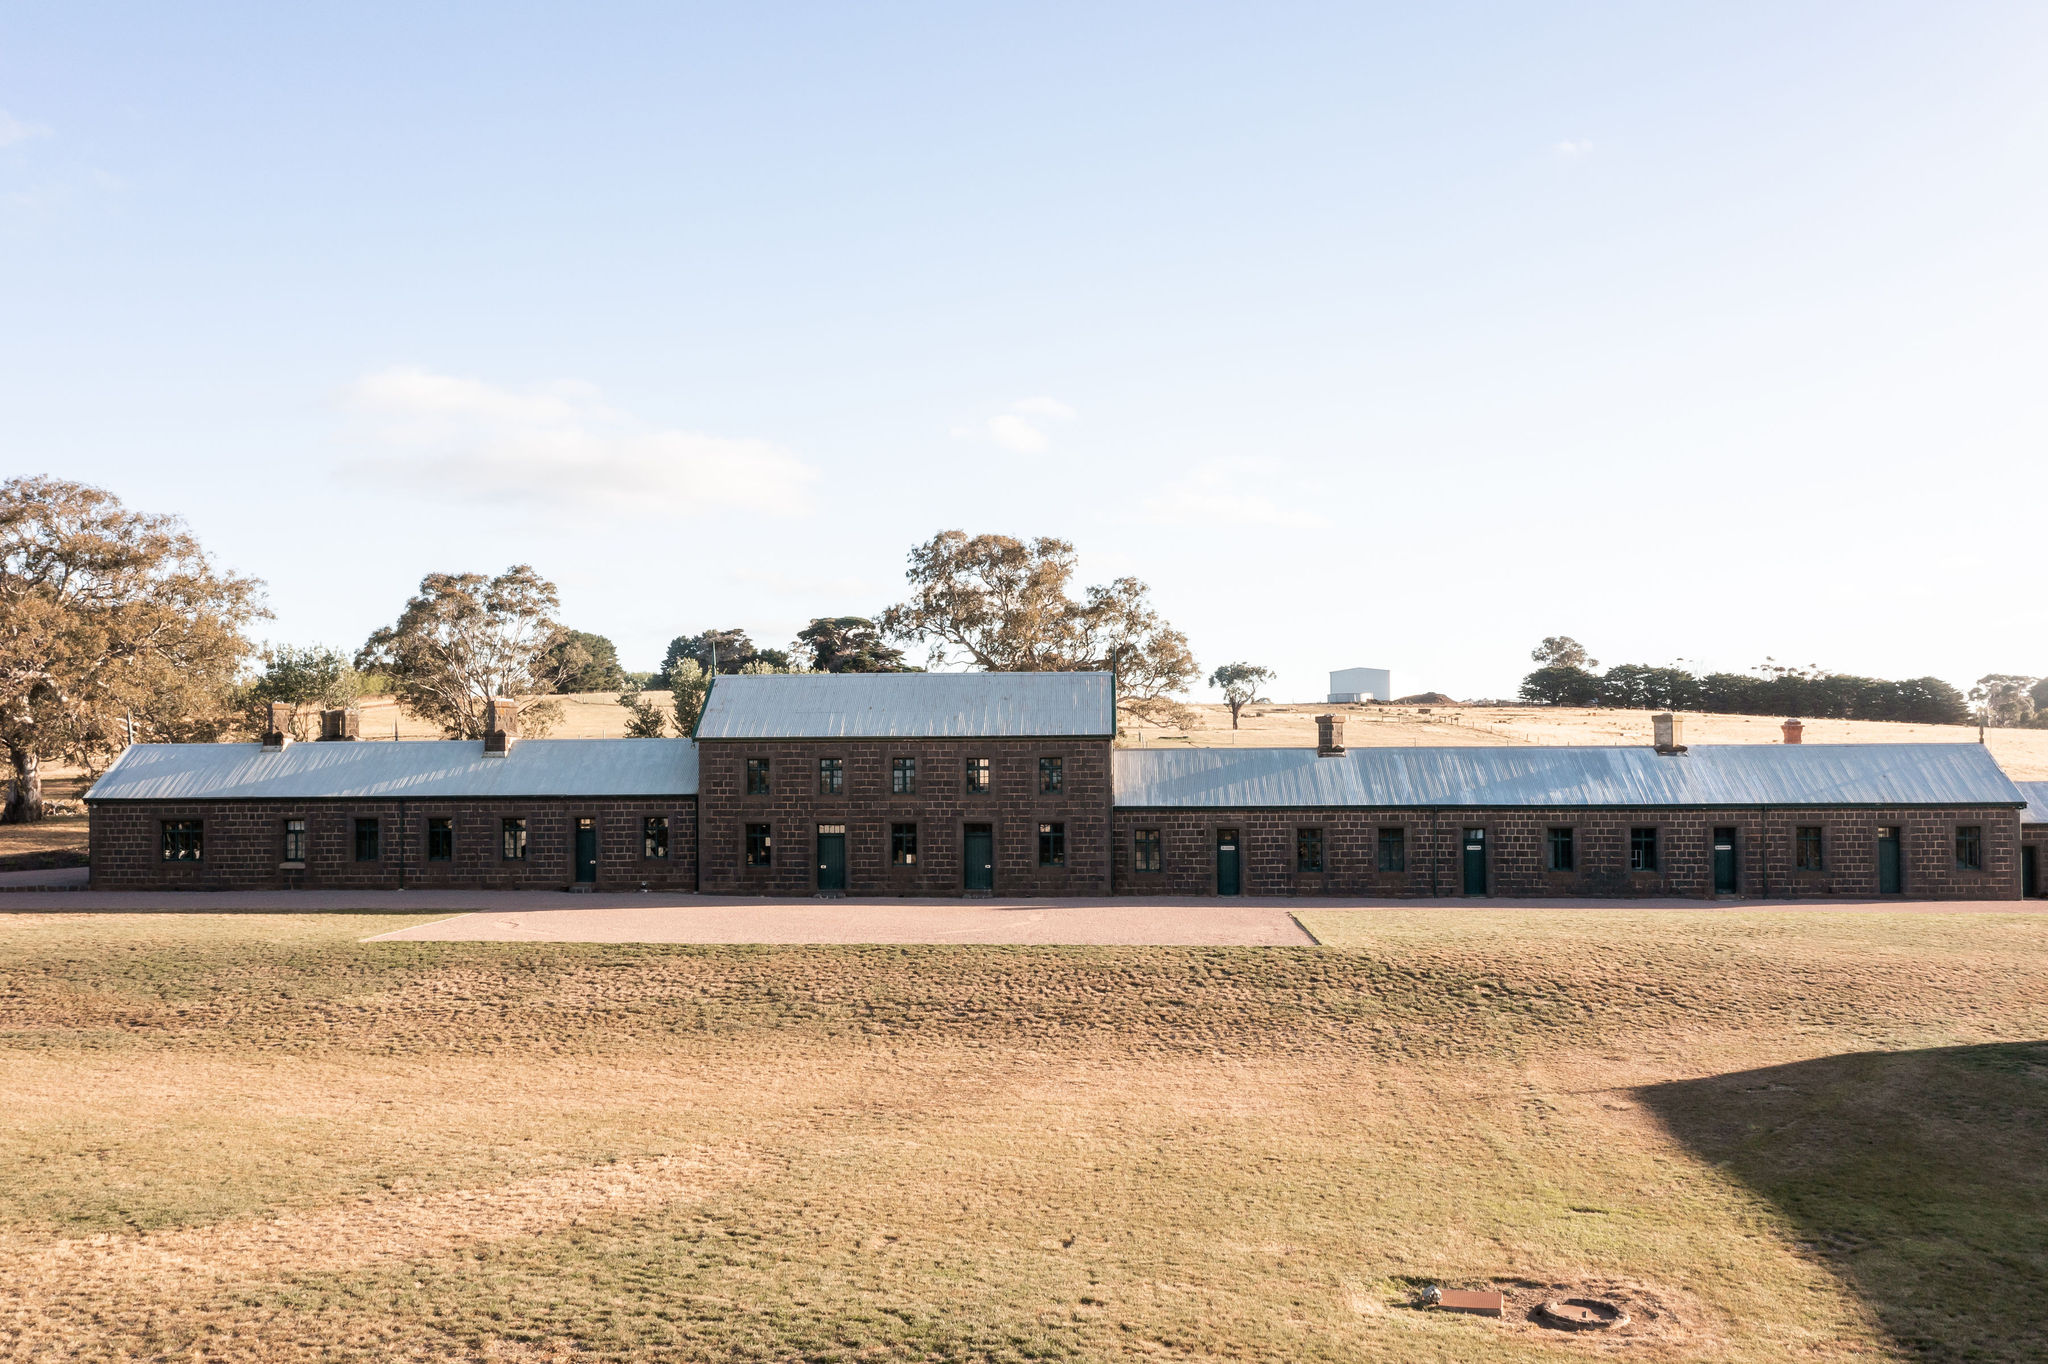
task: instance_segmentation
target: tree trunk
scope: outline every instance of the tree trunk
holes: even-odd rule
[[[1231,703],[1230,708],[1232,719],[1232,724],[1233,730],[1239,729],[1239,715],[1242,708],[1242,703]]]
[[[45,816],[38,754],[31,749],[19,746],[9,746],[9,752],[12,768],[12,781],[4,809],[0,811],[0,823],[13,824],[41,821]]]

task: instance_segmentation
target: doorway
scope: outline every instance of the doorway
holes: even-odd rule
[[[1732,827],[1716,827],[1713,833],[1713,864],[1714,892],[1718,895],[1735,895],[1739,887],[1737,856],[1736,829]]]
[[[970,892],[993,892],[993,849],[992,826],[987,824],[967,824],[963,828],[964,889]]]
[[[1237,896],[1241,891],[1240,853],[1238,831],[1234,829],[1217,829],[1216,841],[1217,895],[1222,896]]]
[[[1462,834],[1462,877],[1463,893],[1467,896],[1487,896],[1487,871],[1485,833],[1484,828],[1465,828]]]
[[[2022,897],[2038,897],[2041,893],[2038,877],[2038,845],[2028,844],[2022,846]]]
[[[580,817],[576,819],[575,836],[575,858],[574,879],[579,884],[593,884],[597,876],[598,845],[594,817]]]
[[[1902,893],[1901,856],[1899,830],[1895,825],[1879,828],[1877,851],[1878,889],[1880,894],[1890,895]]]
[[[817,891],[822,892],[844,892],[846,887],[846,865],[845,826],[841,824],[820,824],[817,829]]]

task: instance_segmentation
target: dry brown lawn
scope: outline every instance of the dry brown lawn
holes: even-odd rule
[[[489,1359],[1070,1360],[1161,1357],[1304,1361],[2038,1359],[2047,1324],[2048,915],[1328,912],[1308,915],[1325,949],[741,948],[358,942],[408,921],[386,916],[4,915],[0,931],[0,1358],[255,1360]],[[1521,1317],[1555,1283],[1593,1288],[1628,1301],[1638,1321],[1620,1340],[1557,1336]],[[1509,1287],[1518,1309],[1506,1322],[1442,1316],[1406,1305],[1430,1281]]]

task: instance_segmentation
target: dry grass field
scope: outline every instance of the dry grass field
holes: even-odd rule
[[[1393,1360],[1412,1361],[2041,1359],[2048,1311],[2048,915],[1330,912],[1303,915],[1329,947],[1296,949],[696,948],[358,942],[409,920],[380,916],[0,915],[0,1358],[36,1360]],[[1525,1316],[1558,1283],[1621,1297],[1636,1318],[1618,1337],[1560,1336]],[[1428,1282],[1509,1288],[1515,1311],[1501,1321],[1428,1314],[1406,1304]]]

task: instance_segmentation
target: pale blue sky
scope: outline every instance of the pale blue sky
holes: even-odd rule
[[[2048,671],[2039,531],[2048,512],[2048,8],[2038,4],[1581,6],[1166,5],[0,7],[0,434],[7,470],[79,477],[188,520],[223,561],[270,583],[271,639],[352,647],[395,614],[422,573],[531,562],[562,585],[567,619],[616,638],[629,666],[651,666],[674,633],[734,624],[778,645],[813,614],[871,613],[898,595],[905,550],[940,527],[1071,537],[1091,579],[1138,573],[1208,667],[1240,657],[1278,667],[1277,699],[1319,699],[1330,667],[1391,666],[1399,689],[1509,695],[1538,636],[1572,632],[1604,660],[1742,667],[1766,657],[1884,675]]]

